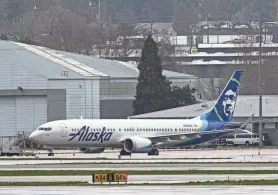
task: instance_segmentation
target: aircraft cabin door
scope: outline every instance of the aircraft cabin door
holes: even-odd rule
[[[133,128],[135,129],[135,133],[136,135],[140,135],[140,130],[137,128]]]
[[[140,133],[138,129],[134,127],[130,128],[132,129],[132,133],[130,134],[135,135],[139,135]]]
[[[65,124],[63,123],[60,124],[61,133],[61,137],[67,137],[67,128]]]
[[[134,135],[135,135],[135,132],[136,130],[133,126],[131,129],[131,134]]]

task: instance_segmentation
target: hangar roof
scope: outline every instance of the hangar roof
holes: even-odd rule
[[[1,56],[0,65],[21,65],[49,78],[70,78],[83,78],[87,77],[94,78],[101,78],[105,77],[118,78],[137,78],[139,72],[136,66],[130,63],[123,62],[119,61],[102,59],[89,56],[61,51],[51,49],[39,46],[30,45],[17,42],[5,41],[0,41],[0,52]],[[189,79],[196,78],[195,76],[186,74],[180,73],[164,70],[163,73],[168,78],[174,78]]]
[[[209,111],[214,105],[215,101],[209,101],[205,103],[207,107],[201,106],[205,104],[204,103],[200,103],[192,105],[181,107],[160,111],[149,113],[138,115],[128,117],[131,118],[190,118],[198,116],[203,113]],[[259,117],[259,97],[252,95],[239,95],[238,98],[234,115],[234,117],[242,117],[240,118],[250,117],[254,112],[254,117]],[[278,115],[277,104],[278,106],[278,95],[263,95],[262,104],[262,113],[263,117],[277,117]]]

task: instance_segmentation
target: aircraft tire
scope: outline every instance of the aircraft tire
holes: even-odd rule
[[[120,153],[121,156],[126,156],[126,155],[130,156],[132,154],[125,151],[126,150],[121,150]]]
[[[156,148],[153,153],[155,153],[153,154],[158,156],[159,154],[159,152]]]
[[[159,155],[159,151],[156,149],[151,150],[149,153],[148,151],[148,155],[153,156],[158,156]]]

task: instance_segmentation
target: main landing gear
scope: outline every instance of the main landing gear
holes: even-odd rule
[[[152,149],[149,153],[148,151],[148,155],[151,156],[158,156],[159,155],[159,151],[156,149]]]
[[[158,156],[159,154],[159,153],[158,149],[154,149],[156,148],[153,149],[149,152],[148,153],[149,156]],[[131,153],[126,152],[123,148],[120,152],[120,155],[118,156],[131,156]]]
[[[48,156],[54,156],[54,153],[52,149],[47,150],[49,151]]]
[[[126,152],[123,148],[120,152],[120,155],[123,156],[131,156],[131,153]]]

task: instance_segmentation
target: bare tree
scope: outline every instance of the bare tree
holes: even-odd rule
[[[118,37],[115,45],[114,46],[115,50],[119,56],[120,57],[124,57],[125,59],[130,55],[131,55],[136,47],[134,44],[135,42],[137,46],[136,37],[133,36],[137,34],[133,32],[134,28],[134,25],[126,23],[120,23],[117,28],[117,29],[116,33]]]
[[[58,49],[73,52],[84,53],[82,52],[88,53],[88,50],[90,50],[91,44],[89,37],[90,31],[89,25],[85,24],[85,19],[81,17],[77,14],[67,9],[65,9],[58,5],[45,11],[30,11],[25,13],[16,30],[23,36],[27,36],[39,44],[51,48]]]
[[[278,69],[277,62],[276,60],[264,59],[262,65],[262,73],[261,71],[262,79],[262,91],[264,95],[276,95],[278,92],[277,84],[278,82]],[[258,85],[259,87],[258,78],[258,67],[257,69],[258,64],[247,64],[242,67],[243,71],[242,85],[241,94],[252,95],[258,95]]]
[[[242,63],[245,64],[252,64],[254,61],[254,54],[256,54],[256,51],[255,53],[252,51],[256,43],[256,36],[251,34],[249,34],[251,33],[247,31],[240,35],[238,39],[234,41],[236,46],[241,47],[241,51],[238,53],[241,57],[242,55]]]
[[[196,1],[183,1],[185,2],[180,2],[180,4],[176,5],[176,11],[173,19],[173,23],[177,26],[179,32],[183,34],[191,34],[193,30],[193,27],[199,20],[200,7],[198,5],[200,4]]]
[[[208,100],[212,100],[216,99],[219,94],[218,95],[219,89],[219,88],[218,84],[216,80],[216,74],[214,69],[210,66],[208,66],[207,77],[208,78],[202,78],[198,79],[198,85],[199,93],[203,95],[203,97],[201,98]]]
[[[7,35],[9,30],[9,25],[4,16],[0,14],[0,27],[1,31],[0,29],[0,35],[3,34],[3,35]]]
[[[224,73],[228,70],[224,69],[222,69],[216,68],[211,65],[208,65],[206,71],[206,78],[199,78],[198,81],[198,88],[199,94],[203,95],[202,96],[202,99],[209,100],[214,100],[219,96],[221,92],[224,88],[229,79],[227,74]]]
[[[92,54],[93,55],[106,58],[126,58],[126,59],[131,55],[132,55],[135,49],[138,48],[142,48],[137,45],[139,42],[134,35],[136,35],[133,30],[134,30],[134,26],[132,24],[126,23],[114,24],[110,24],[104,23],[106,24],[97,24],[94,29],[92,39],[93,37],[93,44],[94,46]]]
[[[159,28],[161,27],[156,26],[156,24],[148,23],[144,23],[146,24],[141,24],[137,26],[136,31],[138,32],[135,32],[146,39],[148,35],[150,35],[151,34],[159,49],[159,56],[163,59],[161,60],[169,64],[170,62],[171,64],[174,62],[169,60],[174,56],[175,52],[176,36],[172,35],[167,29]]]

